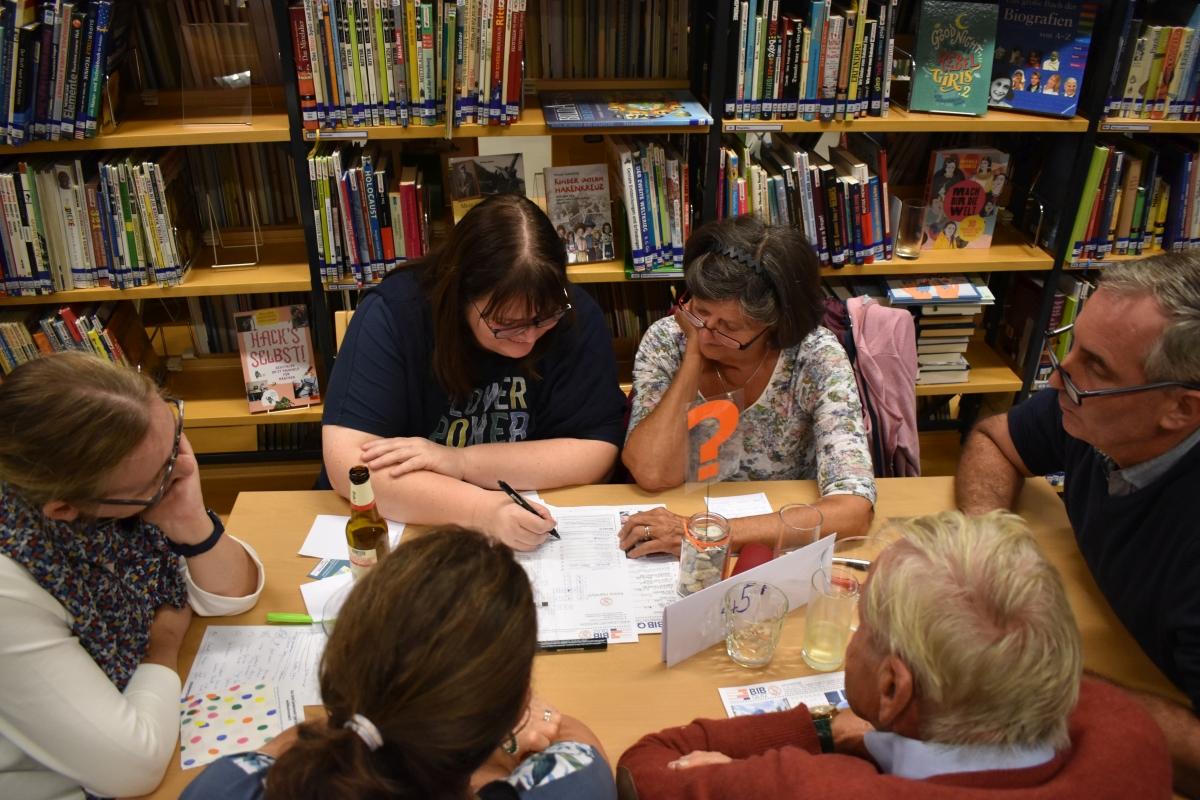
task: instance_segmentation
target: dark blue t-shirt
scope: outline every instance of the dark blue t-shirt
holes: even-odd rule
[[[389,277],[364,297],[353,317],[335,363],[325,401],[323,424],[343,426],[384,437],[411,436],[459,447],[482,443],[569,438],[602,440],[620,446],[623,440],[624,399],[619,389],[610,334],[595,300],[577,287],[572,287],[570,301],[575,311],[556,327],[557,343],[533,364],[537,377],[524,374],[518,361],[477,348],[472,356],[478,377],[474,391],[466,399],[452,402],[435,379],[432,369],[433,333],[430,307],[412,272],[402,272]]]
[[[1094,447],[1065,433],[1056,390],[1046,389],[1008,413],[1009,433],[1026,467],[1038,476],[1065,470],[1064,501],[1081,552],[1095,580],[1118,617],[1157,666],[1191,699],[1193,710],[1200,711],[1200,446],[1194,447],[1163,476],[1150,485],[1127,495],[1108,495],[1108,462]]]

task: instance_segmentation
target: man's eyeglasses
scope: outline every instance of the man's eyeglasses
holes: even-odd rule
[[[689,292],[684,292],[676,301],[675,308],[694,326],[698,329],[707,329],[721,345],[741,350],[745,350],[770,330],[770,326],[765,327],[750,339],[744,343],[727,334],[707,325],[705,320],[696,314],[686,305],[691,300]]]
[[[147,499],[98,498],[90,501],[98,505],[109,505],[138,506],[148,509],[158,504],[162,499],[169,486],[171,478],[179,453],[184,424],[184,400],[176,398],[165,398],[166,402],[171,405],[176,421],[174,440],[170,456],[165,466],[164,473],[160,484],[154,495]]]
[[[493,327],[475,302],[471,301],[473,306],[486,326],[497,340],[511,339],[519,336],[532,329],[542,330],[555,326],[573,308],[569,302],[555,312],[544,317],[535,317],[528,322],[518,325],[503,327]]]
[[[1119,387],[1090,390],[1082,390],[1074,383],[1069,374],[1062,366],[1055,351],[1055,339],[1073,329],[1074,323],[1045,333],[1048,355],[1053,369],[1060,375],[1066,395],[1078,407],[1085,398],[1122,395],[1168,388],[1181,387],[1200,391],[1200,383],[1194,383],[1174,381],[1157,382],[1127,387]]]

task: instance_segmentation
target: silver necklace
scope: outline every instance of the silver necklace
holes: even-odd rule
[[[765,361],[770,352],[769,347],[764,352],[763,356],[749,377],[740,385],[731,389],[721,373],[718,362],[713,361],[714,368],[719,379],[726,394],[730,394],[736,390],[742,389],[750,383],[755,378]]]

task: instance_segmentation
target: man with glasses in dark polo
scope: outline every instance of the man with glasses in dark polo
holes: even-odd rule
[[[1191,709],[1151,695],[1138,695],[1165,732],[1171,746],[1177,790],[1189,796],[1200,795],[1200,625],[1200,254],[1175,253],[1109,266],[1074,325],[1072,347],[1055,369],[1048,388],[1004,414],[982,421],[966,440],[956,479],[956,502],[968,514],[1012,507],[1025,477],[1065,471],[1064,500],[1081,552],[1115,613],[1163,673],[1191,699]]]

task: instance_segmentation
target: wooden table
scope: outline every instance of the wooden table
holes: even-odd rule
[[[779,651],[769,667],[749,671],[730,662],[721,643],[669,670],[660,660],[660,636],[643,636],[637,644],[613,646],[606,651],[539,655],[535,660],[534,691],[594,728],[613,761],[643,734],[700,717],[724,717],[724,711],[716,691],[717,687],[794,677],[813,673],[798,655],[803,636],[803,613],[792,613],[786,623]],[[1128,685],[1187,702],[1141,651],[1108,607],[1079,553],[1058,495],[1041,479],[1028,482],[1017,509],[1036,532],[1047,555],[1063,576],[1082,633],[1086,667]],[[331,492],[308,492],[249,492],[239,495],[226,529],[255,546],[268,573],[267,584],[256,608],[238,617],[194,620],[180,654],[180,673],[186,676],[208,624],[264,625],[266,611],[305,611],[299,589],[314,561],[295,554],[317,513],[346,514],[348,504]],[[889,517],[911,516],[953,508],[953,478],[880,479],[876,529]],[[545,501],[562,506],[662,502],[677,513],[692,514],[704,507],[703,496],[680,489],[658,495],[646,494],[633,486],[607,485],[543,492]],[[811,501],[818,496],[814,482],[779,481],[712,486],[714,496],[765,491],[775,509],[786,503]],[[174,799],[200,770],[181,771],[177,754],[172,760],[162,786],[149,797]]]

